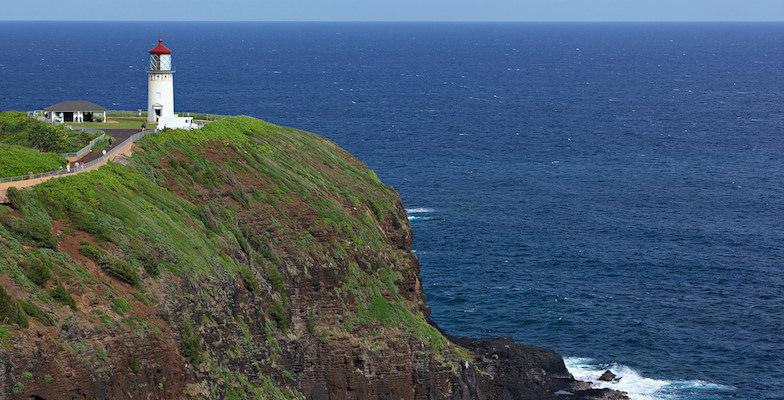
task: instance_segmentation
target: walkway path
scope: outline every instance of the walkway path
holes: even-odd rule
[[[107,146],[103,149],[108,153],[114,148],[122,145],[133,135],[141,131],[137,129],[102,129],[105,133],[107,137],[112,136],[112,144]],[[100,158],[103,154],[101,150],[96,151],[92,151],[85,154],[79,161],[86,163]]]
[[[130,156],[132,153],[133,142],[144,135],[137,135],[140,137],[133,138],[140,132],[136,130],[118,129],[113,130],[105,129],[106,134],[115,138],[111,146],[105,147],[106,155],[101,151],[93,151],[88,153],[79,160],[80,163],[93,163],[81,170],[69,173],[72,174],[92,171],[106,164],[108,160],[113,160],[119,156]],[[6,194],[8,187],[24,188],[31,187],[47,180],[69,174],[55,175],[34,179],[0,183],[0,203],[7,203],[8,201]],[[150,133],[155,131],[150,130],[145,133]]]

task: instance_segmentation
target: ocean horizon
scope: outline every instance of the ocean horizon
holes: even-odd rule
[[[0,110],[36,110],[65,100],[87,100],[113,110],[146,109],[147,52],[161,38],[173,52],[176,111],[250,116],[323,135],[356,156],[399,192],[408,213],[432,319],[452,336],[512,336],[516,341],[557,350],[575,378],[594,381],[608,368],[622,378],[605,386],[627,391],[633,399],[784,399],[784,188],[784,23],[642,23],[250,22],[54,22],[0,21]]]

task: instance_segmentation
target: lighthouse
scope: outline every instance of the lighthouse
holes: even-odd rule
[[[175,117],[174,110],[174,96],[173,83],[174,69],[172,65],[171,55],[172,51],[166,47],[162,45],[162,39],[159,39],[157,46],[149,51],[150,57],[150,61],[148,73],[148,114],[147,121],[157,123],[161,117],[166,118]]]

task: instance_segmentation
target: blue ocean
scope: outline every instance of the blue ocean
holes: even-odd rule
[[[252,23],[0,22],[0,110],[35,110],[64,100],[88,100],[114,110],[145,109],[147,54],[160,36],[173,52],[177,111],[248,115],[325,135],[358,157],[400,193],[407,207],[432,319],[454,336],[511,336],[524,343],[552,348],[564,356],[573,375],[592,381],[609,368],[622,378],[606,386],[628,391],[632,399],[784,399],[784,23]]]

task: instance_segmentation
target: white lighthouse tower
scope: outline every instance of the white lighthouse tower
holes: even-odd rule
[[[147,121],[157,123],[161,117],[168,118],[175,117],[174,110],[174,100],[173,79],[174,71],[171,58],[171,50],[162,45],[162,39],[159,39],[158,45],[149,51],[150,57],[150,61],[148,73],[148,114]]]

